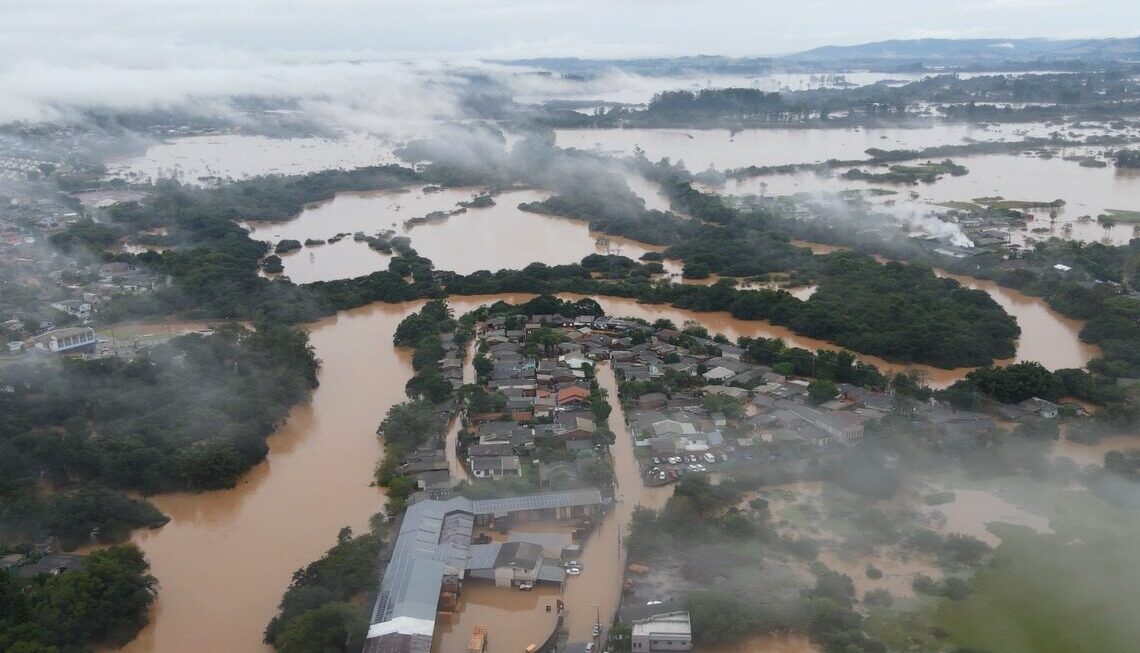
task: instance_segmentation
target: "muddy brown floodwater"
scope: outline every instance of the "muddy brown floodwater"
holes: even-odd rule
[[[567,579],[564,595],[567,611],[566,627],[569,631],[570,641],[590,641],[592,637],[592,626],[599,617],[603,624],[611,623],[620,599],[620,584],[626,558],[624,541],[634,509],[639,506],[657,509],[662,508],[672,492],[672,487],[644,488],[634,454],[633,440],[625,424],[625,417],[618,399],[617,385],[612,368],[607,364],[597,367],[597,378],[600,386],[607,392],[613,406],[609,424],[615,435],[615,444],[611,449],[617,483],[615,502],[612,510],[586,541],[582,554],[583,574]]]
[[[1049,369],[1082,368],[1093,358],[1100,354],[1099,347],[1081,341],[1079,335],[1085,322],[1065,317],[1051,308],[1040,298],[1032,297],[990,281],[934,269],[938,276],[955,279],[964,287],[986,291],[1007,313],[1014,317],[1021,329],[1015,358],[995,362],[1002,364],[1025,361],[1037,361]],[[927,380],[933,387],[944,387],[963,375],[966,370],[945,370],[930,368]],[[825,254],[847,248],[838,246],[794,240],[793,244],[810,249],[817,254]],[[859,356],[866,361],[871,357]],[[913,366],[919,370],[923,366]]]
[[[496,195],[494,205],[407,227],[404,221],[437,212],[449,212],[483,192],[478,188],[456,188],[427,192],[420,188],[409,190],[338,194],[331,200],[310,205],[293,219],[276,222],[247,222],[252,238],[276,244],[280,239],[325,240],[338,234],[351,234],[339,242],[305,247],[281,256],[285,274],[297,284],[362,276],[388,267],[390,257],[369,248],[365,242],[355,242],[351,235],[359,231],[371,236],[388,229],[409,239],[419,254],[433,260],[438,268],[468,274],[479,270],[520,269],[536,261],[550,265],[576,263],[589,253],[613,253],[636,259],[648,252],[661,252],[664,248],[590,231],[586,222],[521,211],[517,205],[547,199],[551,193],[534,190],[512,190]],[[682,269],[678,261],[665,261],[666,272],[679,275]],[[652,185],[643,181],[645,193],[652,191]]]
[[[319,557],[333,542],[340,526],[364,529],[370,516],[383,509],[383,492],[368,485],[382,449],[374,431],[389,406],[404,399],[403,387],[412,372],[407,355],[391,347],[391,336],[400,319],[421,307],[421,302],[392,305],[376,304],[345,312],[309,325],[312,342],[322,363],[320,385],[310,402],[294,409],[284,426],[269,439],[270,455],[230,491],[154,496],[154,503],[173,520],[160,530],[136,533],[132,539],[142,548],[162,586],[151,624],[125,650],[131,653],[245,653],[268,650],[260,643],[264,626],[272,616],[293,571]],[[619,485],[617,503],[583,548],[584,574],[568,579],[565,596],[569,611],[567,623],[573,639],[588,640],[596,606],[607,623],[617,606],[625,551],[620,545],[635,506],[661,507],[671,492],[670,488],[643,488],[609,365],[599,366],[599,380],[616,404],[610,422],[618,438],[613,453]],[[767,323],[737,320],[723,313],[694,313],[665,306],[640,305],[631,299],[599,298],[607,314],[671,320],[679,325],[691,319],[732,338],[742,335],[781,337],[793,346],[835,349],[830,343],[803,338]],[[522,302],[528,295],[451,297],[456,315],[495,301]],[[947,384],[961,377],[965,370],[925,369],[931,384]],[[889,369],[906,368],[863,355],[862,359]],[[504,607],[489,595],[487,610]],[[473,595],[471,605],[482,605],[480,595]]]
[[[372,515],[383,510],[384,493],[369,484],[382,449],[375,431],[388,407],[404,399],[404,382],[413,374],[408,354],[391,346],[391,338],[398,321],[421,307],[422,303],[377,304],[341,313],[308,326],[317,355],[322,361],[320,384],[309,403],[294,408],[284,426],[269,439],[269,458],[246,475],[235,489],[203,493],[158,495],[151,500],[172,520],[159,530],[136,532],[132,539],[145,553],[162,588],[149,625],[123,650],[132,653],[248,653],[271,650],[261,643],[262,634],[295,570],[320,557],[334,543],[337,531],[346,525],[361,533]],[[450,302],[458,314],[499,298],[473,297]]]

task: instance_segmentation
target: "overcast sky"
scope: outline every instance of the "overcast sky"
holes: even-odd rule
[[[757,55],[788,53],[828,44],[850,44],[893,38],[942,37],[1083,37],[1134,36],[1140,29],[1140,0],[962,0],[934,3],[905,0],[788,1],[738,0],[405,0],[0,0],[0,122],[62,118],[69,107],[119,107],[218,102],[235,94],[297,95],[363,116],[377,115],[386,101],[391,111],[417,115],[428,107],[447,114],[446,97],[437,89],[423,87],[425,79],[437,79],[438,61],[470,63],[476,60],[561,56],[604,58],[702,54]]]
[[[77,50],[102,58],[138,55],[135,65],[149,65],[142,52],[207,46],[260,51],[366,51],[394,57],[406,55],[508,57],[568,55],[597,57],[696,54],[760,55],[795,51],[828,44],[848,44],[893,38],[942,37],[1056,37],[1131,36],[1140,28],[1140,2],[1133,0],[956,0],[949,2],[916,2],[912,0],[809,0],[773,2],[758,0],[579,0],[555,2],[540,0],[95,0],[0,0],[0,34],[6,54],[64,56]]]

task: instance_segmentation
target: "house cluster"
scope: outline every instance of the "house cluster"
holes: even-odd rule
[[[523,466],[536,458],[538,449],[563,453],[562,460],[539,464],[537,472],[543,488],[576,487],[580,468],[597,457],[597,422],[591,406],[592,392],[584,367],[600,355],[608,339],[596,335],[587,324],[592,324],[593,317],[567,318],[555,315],[538,315],[527,318],[520,316],[496,316],[486,321],[480,340],[480,350],[490,364],[489,370],[480,380],[487,398],[482,412],[470,411],[466,416],[467,429],[471,434],[465,457],[474,476],[480,479],[522,475]],[[545,328],[543,342],[536,342],[535,332]]]
[[[18,298],[0,297],[0,325],[6,338],[6,355],[18,355],[26,351],[41,351],[53,353],[95,353],[94,333],[85,327],[99,311],[117,296],[138,294],[155,289],[161,282],[159,277],[127,263],[112,263],[85,265],[54,255],[45,256],[41,248],[29,247],[27,252],[7,258],[0,257],[0,277],[32,291]],[[75,329],[80,329],[84,337],[76,339]]]

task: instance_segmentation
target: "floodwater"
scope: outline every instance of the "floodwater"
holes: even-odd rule
[[[1082,321],[1065,317],[1051,308],[1042,300],[999,285],[993,282],[936,270],[938,276],[953,278],[967,288],[984,290],[1008,313],[1016,318],[1022,332],[1017,344],[1017,352],[1013,362],[1038,361],[1050,369],[1081,368],[1090,360],[1100,354],[1099,347],[1080,340],[1079,334],[1084,325]]]
[[[1103,466],[1105,454],[1113,450],[1122,451],[1133,449],[1140,449],[1140,436],[1134,435],[1122,435],[1102,438],[1099,442],[1091,444],[1084,444],[1064,438],[1059,439],[1055,444],[1052,451],[1053,457],[1066,457],[1080,465],[1092,465]]]
[[[896,599],[913,597],[915,593],[912,585],[915,578],[922,574],[937,580],[943,578],[943,572],[933,560],[914,557],[903,560],[894,552],[875,555],[862,555],[848,556],[840,552],[828,550],[819,552],[818,560],[831,569],[847,575],[851,578],[858,598],[861,599],[867,592],[878,589],[886,589]],[[884,574],[880,579],[871,579],[866,572],[868,565],[872,565]]]
[[[567,611],[566,624],[571,641],[589,641],[592,637],[592,626],[599,615],[603,624],[611,623],[619,603],[626,553],[622,540],[628,533],[628,527],[634,510],[638,505],[659,510],[672,494],[671,486],[651,488],[643,486],[638,465],[634,455],[633,440],[625,425],[625,416],[618,400],[617,385],[612,368],[607,363],[597,367],[597,378],[600,385],[608,394],[613,410],[609,418],[609,424],[615,435],[615,444],[611,449],[617,484],[615,506],[585,542],[581,558],[583,573],[576,577],[568,577],[564,594]]]
[[[418,302],[402,304],[375,304],[326,318],[309,326],[312,343],[323,363],[318,387],[309,403],[294,408],[285,424],[269,440],[269,458],[249,472],[235,489],[201,493],[159,495],[151,499],[172,520],[161,529],[137,531],[131,539],[144,551],[162,587],[150,623],[124,650],[130,653],[247,653],[270,650],[261,643],[262,634],[295,570],[320,557],[335,541],[337,530],[346,525],[362,533],[372,515],[384,509],[383,490],[369,485],[382,448],[375,431],[389,406],[404,400],[404,382],[413,374],[408,353],[391,347],[391,336],[400,320],[423,305]],[[461,298],[450,303],[459,314],[500,297]],[[508,295],[506,301],[520,301]]]
[[[1115,168],[1088,168],[1060,157],[1071,153],[1063,150],[1052,159],[1004,154],[955,157],[954,161],[968,168],[969,173],[958,177],[946,175],[933,184],[908,185],[873,183],[842,178],[842,168],[831,174],[806,173],[774,175],[728,180],[722,192],[732,195],[755,195],[834,194],[846,190],[872,188],[897,191],[897,194],[866,198],[874,205],[890,209],[900,215],[941,213],[948,209],[937,204],[954,201],[969,202],[977,198],[999,196],[1009,200],[1050,202],[1062,198],[1067,204],[1058,210],[1055,222],[1051,221],[1048,209],[1031,211],[1033,218],[1024,229],[1010,230],[1011,242],[1024,245],[1027,238],[1042,240],[1052,236],[1089,242],[1108,242],[1125,245],[1134,235],[1132,224],[1119,223],[1107,229],[1095,221],[1097,216],[1111,210],[1140,211],[1140,172]],[[1083,153],[1086,148],[1079,148],[1071,154]],[[1032,229],[1048,229],[1034,234]],[[909,199],[912,192],[918,199]]]
[[[348,133],[338,138],[273,138],[262,136],[231,134],[220,134],[183,137],[152,145],[142,155],[107,161],[109,174],[137,182],[173,178],[190,185],[200,185],[221,180],[238,179],[270,174],[299,174],[337,168],[349,169],[365,166],[399,162],[393,153],[399,142],[359,133]]]
[[[295,408],[284,426],[269,441],[269,459],[252,470],[236,489],[198,494],[160,495],[153,502],[173,520],[158,531],[140,531],[132,539],[143,549],[163,587],[151,623],[126,649],[130,653],[195,653],[202,651],[245,653],[260,649],[261,632],[272,615],[293,571],[320,556],[331,545],[340,526],[364,529],[370,516],[383,508],[383,491],[368,485],[382,448],[374,432],[388,407],[404,399],[403,385],[412,372],[407,354],[391,347],[389,339],[400,319],[419,308],[419,303],[376,304],[339,314],[310,325],[311,340],[322,363],[320,385],[310,403]],[[661,507],[672,489],[642,487],[610,366],[599,366],[599,380],[615,403],[610,422],[618,441],[612,449],[619,483],[617,504],[587,542],[583,552],[584,574],[568,580],[565,596],[572,638],[588,638],[596,604],[607,623],[617,606],[624,551],[619,545],[635,506]],[[735,320],[725,314],[697,314],[667,307],[642,305],[630,300],[599,298],[606,313],[654,319],[664,317],[680,325],[692,318],[733,338],[739,335],[784,337],[789,344],[815,349],[834,346],[800,337],[764,323]],[[457,315],[499,299],[521,303],[528,295],[453,297],[450,302]],[[1001,511],[969,522],[973,507],[948,512],[953,529],[977,533],[979,523],[1004,518]],[[198,322],[177,326],[137,326],[138,333],[200,329]],[[961,376],[964,371],[928,370],[945,384]],[[1017,510],[1004,501],[999,508]]]
[[[856,87],[879,83],[896,86],[930,77],[934,73],[892,72],[887,73],[861,70],[836,73],[804,73],[766,72],[747,75],[712,75],[652,76],[616,71],[591,77],[584,81],[573,80],[556,76],[532,76],[514,79],[512,87],[515,91],[514,101],[533,104],[556,100],[594,101],[601,103],[647,104],[655,94],[665,91],[685,90],[695,92],[705,89],[748,88],[767,92],[812,90],[825,88]],[[984,73],[958,73],[959,77],[966,79],[980,75],[1006,75],[1011,77],[1046,74],[1050,71],[1019,71],[1011,73],[990,72]]]
[[[1027,361],[1037,361],[1049,369],[1083,368],[1090,360],[1100,354],[1100,348],[1080,340],[1079,334],[1084,325],[1083,321],[1067,318],[1051,308],[1040,298],[1032,297],[989,281],[935,269],[935,274],[956,280],[965,287],[986,291],[1007,313],[1014,317],[1021,329],[1021,336],[1016,344],[1017,350],[1014,359],[996,362],[1007,363]],[[844,247],[804,241],[792,241],[795,245],[808,248],[817,254],[825,254],[844,249]],[[944,387],[945,374],[936,374],[932,387]]]
[[[481,193],[480,189],[445,189],[429,193],[420,188],[406,192],[344,193],[327,202],[311,205],[294,219],[280,222],[251,222],[246,225],[254,239],[275,243],[282,239],[325,240],[339,233],[375,235],[388,229],[411,239],[412,248],[435,263],[437,268],[468,274],[479,270],[520,269],[536,261],[550,265],[576,263],[590,253],[616,253],[636,260],[646,252],[661,252],[663,248],[589,231],[586,222],[520,211],[518,204],[548,199],[549,192],[533,190],[508,191],[495,196],[495,206],[468,209],[462,213],[421,224],[405,226],[407,220],[439,211],[448,212]],[[389,257],[369,248],[365,242],[354,242],[351,235],[336,243],[306,247],[281,256],[285,269],[284,273],[297,283],[356,277],[387,268]],[[680,274],[681,266],[677,261],[665,261],[666,272]]]
[[[553,631],[557,620],[558,587],[550,584],[540,584],[530,591],[495,587],[492,581],[468,581],[463,584],[458,612],[450,617],[440,615],[432,651],[436,653],[464,652],[475,625],[488,626],[487,653],[522,653],[530,643],[542,644]],[[519,614],[526,614],[525,618],[519,618]]]
[[[568,129],[556,130],[556,143],[559,147],[630,156],[639,148],[651,162],[667,157],[674,163],[682,161],[690,171],[699,172],[711,167],[720,170],[757,166],[820,162],[830,159],[850,160],[867,158],[866,149],[919,149],[931,146],[961,144],[970,139],[981,141],[1021,140],[1027,136],[1045,136],[1055,129],[1041,124],[1020,125],[1010,124],[989,126],[972,124],[932,122],[925,126],[913,128],[824,128],[816,129],[768,128],[733,131],[726,129],[653,129],[646,128]]]
[[[964,533],[983,541],[992,546],[997,546],[1001,540],[987,529],[987,524],[994,522],[1010,523],[1029,527],[1040,533],[1052,533],[1048,518],[1033,513],[989,491],[952,488],[956,499],[952,502],[929,508],[926,513],[936,517],[935,513],[940,513],[945,516],[945,521],[939,530],[948,533]]]

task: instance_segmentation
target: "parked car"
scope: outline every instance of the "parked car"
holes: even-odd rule
[[[709,453],[704,453],[703,457],[706,462],[711,464],[716,462],[716,458],[713,454]]]
[[[566,569],[566,573],[571,576],[576,576],[581,574],[581,568],[575,567],[569,567]]]
[[[697,462],[697,458],[695,454],[689,454],[686,456],[686,460],[690,463],[695,463]]]
[[[523,581],[519,583],[518,588],[520,590],[526,591],[527,590],[532,590],[534,587],[534,583],[531,581]]]
[[[657,457],[653,457],[651,462],[655,465],[660,465],[661,463],[661,458]]]
[[[601,632],[601,625],[597,623],[595,623],[592,630],[594,637],[596,637],[600,636]]]

